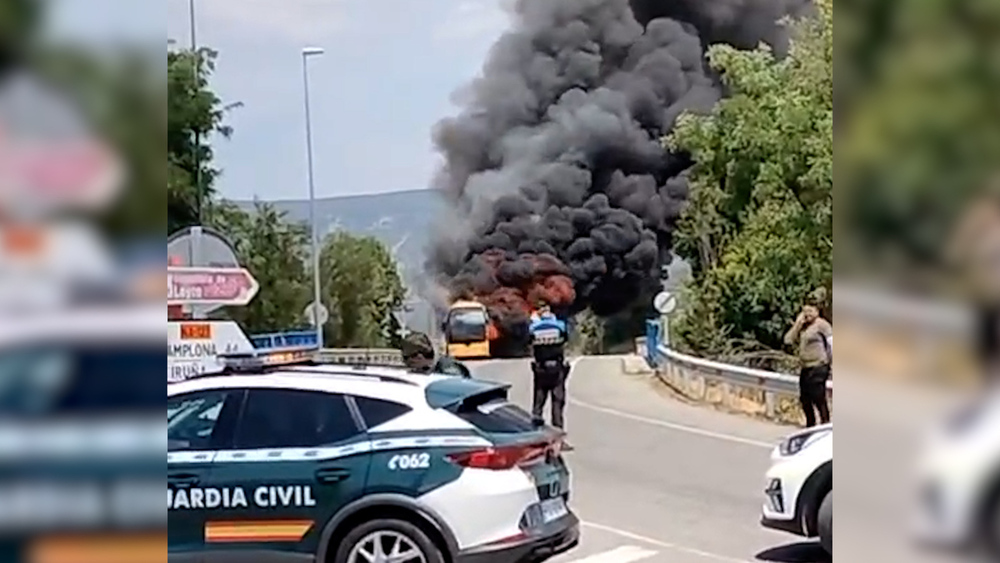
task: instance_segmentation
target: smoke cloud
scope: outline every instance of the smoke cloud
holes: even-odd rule
[[[433,186],[447,196],[460,220],[448,225],[450,232],[438,236],[428,258],[428,271],[456,297],[474,297],[484,301],[505,334],[519,334],[536,299],[543,298],[566,315],[589,307],[598,315],[612,315],[658,290],[661,266],[671,263],[672,232],[689,192],[683,173],[690,165],[688,156],[665,153],[659,142],[683,111],[708,111],[722,95],[717,80],[705,64],[705,46],[718,41],[749,48],[764,40],[781,50],[785,39],[777,20],[785,14],[799,15],[808,4],[798,0],[521,0],[512,7],[512,26],[494,45],[479,77],[458,94],[462,113],[439,123],[433,138],[445,162]]]

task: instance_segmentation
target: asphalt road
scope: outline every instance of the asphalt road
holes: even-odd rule
[[[793,429],[686,404],[670,397],[648,376],[622,375],[620,357],[585,358],[576,363],[569,384],[570,401],[566,411],[569,440],[576,450],[566,454],[573,475],[571,505],[584,523],[581,546],[552,560],[556,563],[690,563],[775,561],[793,563],[817,563],[829,561],[817,544],[758,526],[765,472],[772,446]],[[473,367],[477,377],[513,383],[512,399],[530,408],[530,370],[526,360],[484,362]]]

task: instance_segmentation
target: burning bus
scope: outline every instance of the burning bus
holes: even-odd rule
[[[491,357],[491,342],[497,338],[497,330],[490,319],[486,306],[476,301],[466,300],[460,300],[452,303],[447,313],[444,324],[444,332],[446,340],[447,354],[458,359],[478,359]]]

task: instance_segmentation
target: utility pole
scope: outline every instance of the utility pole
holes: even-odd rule
[[[308,57],[322,55],[324,50],[318,47],[306,47],[301,51],[304,95],[305,129],[307,157],[307,169],[309,196],[309,212],[311,231],[311,241],[313,272],[313,302],[313,319],[319,345],[323,347],[323,325],[320,321],[320,310],[322,306],[321,293],[320,264],[320,252],[318,238],[318,228],[316,218],[316,207],[313,168],[313,160],[310,107],[309,100]]]
[[[201,184],[200,149],[201,136],[199,130],[195,129],[194,150],[194,179],[196,212],[198,225],[202,225],[203,195],[203,188]],[[197,46],[196,23],[195,0],[189,0],[189,9],[191,52],[194,59],[194,83],[195,93],[199,92],[200,74],[200,53]]]

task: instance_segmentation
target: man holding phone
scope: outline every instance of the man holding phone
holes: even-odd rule
[[[819,308],[814,303],[805,303],[793,325],[784,338],[786,344],[796,346],[801,365],[799,384],[800,388],[800,400],[805,417],[807,427],[816,426],[816,412],[818,411],[821,423],[830,423],[830,416],[826,393],[826,385],[831,373],[832,353],[832,325],[820,316]]]

